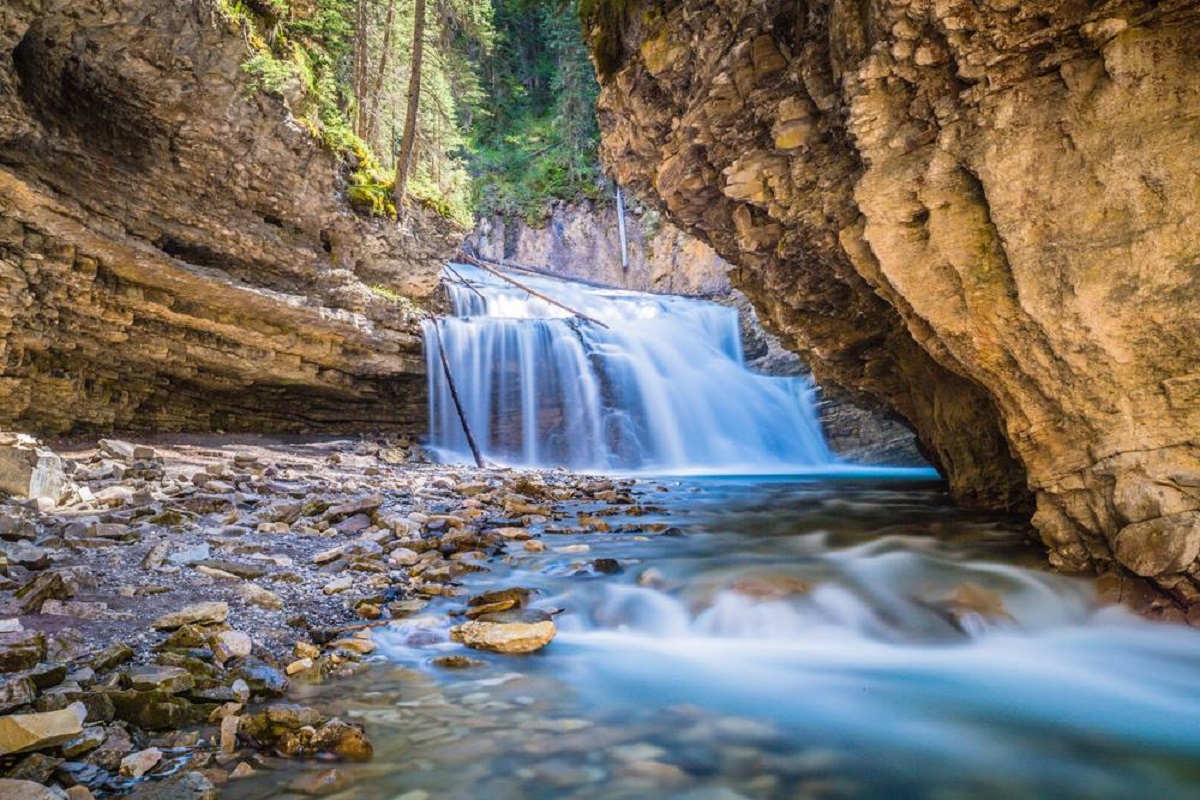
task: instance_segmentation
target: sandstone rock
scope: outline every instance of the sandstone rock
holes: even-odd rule
[[[185,669],[178,667],[145,666],[132,668],[124,677],[123,682],[128,687],[138,691],[159,691],[169,694],[174,694],[187,691],[195,685],[192,675]]]
[[[152,769],[162,760],[163,755],[162,751],[156,748],[149,748],[131,754],[122,759],[119,769],[120,775],[131,778],[139,778]]]
[[[241,728],[242,732],[263,744],[269,745],[277,742],[284,733],[307,727],[315,729],[326,721],[325,717],[315,709],[292,704],[276,704],[243,719]]]
[[[220,748],[222,753],[231,754],[237,751],[238,747],[237,742],[237,736],[241,721],[241,717],[230,715],[221,720],[220,729]]]
[[[284,604],[282,599],[276,594],[253,583],[247,582],[236,586],[233,591],[248,602],[265,609],[274,610],[282,608]]]
[[[51,747],[70,740],[83,732],[82,723],[86,717],[86,710],[82,704],[74,704],[66,709],[43,713],[12,715],[0,717],[0,756]]]
[[[0,491],[18,497],[48,500],[55,504],[61,499],[69,484],[61,458],[51,451],[41,447],[33,438],[19,435],[0,442]]]
[[[155,620],[151,625],[157,630],[169,630],[192,624],[211,624],[224,622],[230,612],[227,604],[223,602],[203,602],[186,607],[179,611],[164,615]]]
[[[470,621],[454,627],[450,633],[451,639],[472,648],[507,654],[517,654],[530,653],[540,649],[550,643],[557,633],[556,627],[551,620],[532,623],[503,623],[480,621]]]
[[[62,795],[54,790],[31,781],[0,778],[0,796],[8,800],[61,800]]]
[[[0,714],[7,713],[24,705],[32,704],[37,695],[37,687],[29,677],[14,677],[0,682]]]
[[[107,735],[103,727],[94,726],[83,729],[82,733],[61,745],[61,752],[67,759],[72,759],[98,748],[105,742]]]
[[[223,664],[231,658],[250,656],[254,643],[249,635],[239,631],[223,631],[213,636],[211,645],[214,656],[219,663]]]

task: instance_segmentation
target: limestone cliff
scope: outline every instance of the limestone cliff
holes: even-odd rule
[[[420,339],[413,313],[369,290],[375,284],[418,298],[432,291],[440,261],[455,246],[452,226],[417,211],[404,226],[356,216],[343,199],[343,167],[290,117],[285,100],[249,92],[241,67],[247,49],[241,33],[225,24],[208,0],[9,0],[0,9],[0,423],[45,432],[107,428],[292,430],[420,423],[425,399]]]
[[[905,2],[741,0],[622,3],[597,30],[605,160],[619,179],[741,268],[733,276],[770,323],[807,357],[820,379],[877,397],[908,418],[960,497],[996,507],[1019,507],[1028,487],[1038,504],[1034,520],[1056,565],[1069,569],[1124,567],[1121,574],[1146,576],[1184,606],[1200,597],[1200,175],[1200,3],[911,0]]]

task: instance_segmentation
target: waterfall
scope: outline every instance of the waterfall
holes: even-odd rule
[[[809,469],[836,463],[823,440],[814,410],[812,385],[805,379],[764,376],[750,372],[744,364],[737,313],[733,309],[693,299],[596,288],[548,278],[520,277],[530,287],[608,325],[607,329],[585,321],[481,270],[457,264],[454,272],[467,282],[448,282],[454,316],[425,323],[430,397],[430,444],[444,460],[469,461],[467,444],[432,337],[436,324],[471,427],[487,460],[510,465],[598,470],[778,472]]]
[[[628,270],[628,247],[625,217],[625,209],[622,189],[617,183],[615,193],[616,207],[618,223],[619,244],[621,251],[621,261],[623,270]]]

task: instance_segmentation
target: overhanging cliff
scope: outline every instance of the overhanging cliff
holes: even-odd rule
[[[592,33],[604,86],[600,100],[605,160],[617,177],[737,266],[733,281],[754,299],[763,317],[809,359],[819,379],[879,398],[908,419],[959,497],[994,507],[1018,507],[1029,489],[1038,503],[1034,520],[1057,566],[1069,569],[1124,567],[1123,574],[1146,576],[1184,606],[1200,597],[1200,176],[1200,3],[1114,3],[814,2],[605,2]]]
[[[420,210],[409,214],[405,225],[354,215],[343,198],[344,169],[291,115],[284,100],[250,92],[241,65],[247,54],[242,34],[222,19],[208,0],[162,3],[145,0],[14,0],[0,11],[0,423],[51,433],[104,428],[305,430],[422,424],[426,404],[418,320],[390,291],[421,299],[432,291],[440,264],[461,235],[448,222]]]

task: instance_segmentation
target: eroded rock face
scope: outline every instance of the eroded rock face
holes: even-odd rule
[[[1200,507],[1200,282],[1200,71],[1200,10],[1192,3],[969,2],[945,0],[894,2],[687,1],[635,3],[623,32],[623,54],[600,96],[605,159],[619,179],[741,268],[732,277],[768,321],[808,358],[820,380],[874,396],[908,419],[961,498],[996,507],[1021,508],[1028,487],[1036,499],[1035,522],[1057,566],[1072,569],[1123,567],[1150,578],[1185,605],[1198,597],[1195,510]]]
[[[414,212],[406,228],[354,215],[341,197],[342,169],[289,114],[284,100],[249,93],[240,66],[246,56],[243,35],[226,27],[207,0],[161,3],[144,0],[15,0],[0,7],[0,323],[0,422],[44,432],[113,428],[184,429],[304,429],[406,424],[422,420],[425,390],[419,333],[414,315],[368,289],[378,283],[418,299],[432,292],[440,259],[452,250],[457,234],[445,223]]]

